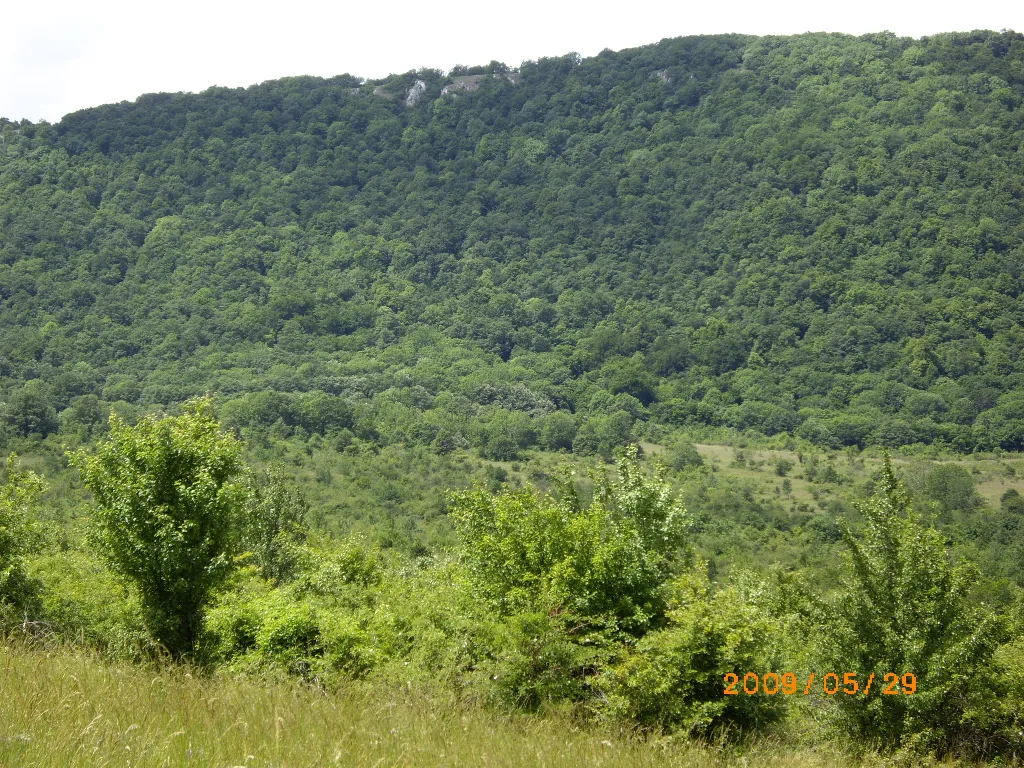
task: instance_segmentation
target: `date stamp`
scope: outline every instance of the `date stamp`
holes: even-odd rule
[[[796,673],[786,672],[781,674],[770,672],[761,675],[751,672],[744,674],[742,680],[738,674],[729,672],[724,677],[724,695],[754,695],[760,693],[771,695],[779,694],[792,695],[802,690],[802,695],[810,695],[816,688],[815,684],[816,674],[812,671],[802,687]],[[841,679],[838,673],[828,672],[820,680],[822,692],[829,696],[841,694],[850,695],[870,695],[876,675],[872,672],[862,684],[857,672],[843,672]],[[917,679],[913,673],[908,672],[900,676],[892,672],[884,674],[883,679],[874,687],[874,691],[883,695],[913,695],[917,690]]]

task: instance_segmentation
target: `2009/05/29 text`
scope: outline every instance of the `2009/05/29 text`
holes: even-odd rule
[[[828,672],[821,679],[821,689],[827,695],[868,695],[873,690],[884,695],[913,695],[917,689],[917,679],[913,673],[908,672],[900,676],[894,673],[886,673],[880,683],[876,684],[874,672],[870,674],[862,686],[857,672],[843,672],[841,678],[838,673]],[[781,674],[769,672],[761,676],[749,671],[741,677],[734,673],[727,673],[724,677],[725,686],[724,695],[755,694],[762,692],[769,695],[780,693],[787,695],[795,694],[801,690],[804,695],[809,695],[814,689],[816,675],[812,671],[802,687],[796,673],[786,672]]]

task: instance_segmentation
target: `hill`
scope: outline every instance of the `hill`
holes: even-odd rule
[[[526,62],[514,72],[500,63],[445,73],[424,70],[366,83],[352,76],[287,78],[244,89],[213,88],[200,94],[156,94],[68,115],[59,124],[0,123],[0,398],[5,439],[90,438],[112,407],[129,416],[210,390],[221,394],[223,419],[237,427],[282,435],[328,435],[339,444],[422,445],[439,454],[474,445],[489,459],[510,460],[531,447],[604,454],[630,438],[662,439],[674,429],[791,433],[826,448],[931,445],[962,451],[1024,448],[1021,278],[1024,180],[1024,36],[1011,32],[970,32],[913,40],[885,34],[682,38],[586,59],[573,55]]]

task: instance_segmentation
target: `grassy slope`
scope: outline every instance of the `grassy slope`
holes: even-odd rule
[[[195,676],[184,671],[100,663],[78,652],[29,650],[17,645],[0,647],[0,766],[22,766],[178,766],[470,766],[677,766],[735,766],[782,765],[806,768],[884,764],[877,758],[853,758],[825,745],[817,749],[784,749],[764,741],[728,750],[683,743],[668,743],[573,727],[563,719],[503,715],[413,693],[354,687],[330,696],[292,684]]]

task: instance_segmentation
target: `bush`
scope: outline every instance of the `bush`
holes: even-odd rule
[[[982,505],[982,501],[976,490],[974,480],[966,469],[956,464],[939,464],[927,474],[924,481],[924,493],[928,499],[936,502],[944,514],[955,512],[968,512]]]
[[[550,451],[571,450],[577,431],[576,419],[570,414],[563,411],[557,411],[545,417],[541,431],[540,441],[544,448]]]
[[[264,579],[282,581],[292,576],[296,567],[296,546],[305,535],[305,518],[309,507],[301,494],[288,484],[280,468],[273,468],[261,476],[249,476],[248,481],[248,494],[242,520],[242,548],[249,553]]]
[[[748,729],[781,716],[783,697],[760,694],[723,695],[725,674],[732,673],[742,679],[745,672],[781,669],[772,652],[772,640],[777,631],[771,619],[735,586],[714,592],[706,574],[706,567],[702,564],[672,580],[666,627],[645,635],[622,661],[608,671],[601,682],[608,713],[646,726],[667,729],[679,728],[693,735],[706,735],[719,726],[732,725]]]
[[[96,497],[93,539],[114,571],[137,587],[144,607],[146,622],[155,639],[176,658],[192,652],[199,636],[203,611],[211,592],[230,571],[236,519],[242,498],[241,489],[229,482],[239,468],[240,443],[222,431],[213,417],[210,399],[188,401],[181,417],[146,418],[131,428],[112,413],[109,437],[92,457],[81,450],[71,455],[72,463],[81,470],[85,484]]]
[[[600,481],[593,504],[583,509],[572,492],[560,500],[531,491],[507,491],[494,496],[482,489],[453,494],[452,516],[462,541],[465,558],[479,593],[503,614],[540,609],[565,612],[586,622],[612,622],[628,632],[641,632],[662,613],[664,607],[660,589],[675,563],[684,543],[685,509],[671,498],[668,485],[661,476],[647,477],[640,468],[635,448],[618,458],[616,482]]]
[[[605,458],[610,458],[616,449],[627,445],[632,438],[634,419],[630,414],[624,411],[617,411],[609,415],[593,415],[581,426],[572,443],[572,451],[579,455],[587,455],[598,454]]]
[[[887,457],[877,494],[859,508],[867,521],[866,532],[858,537],[840,520],[849,555],[848,575],[844,589],[829,607],[820,626],[822,670],[856,672],[862,686],[872,673],[878,685],[887,673],[917,675],[917,692],[913,695],[836,696],[841,726],[858,740],[876,740],[885,748],[908,746],[939,752],[969,749],[971,744],[989,743],[988,736],[1001,727],[978,716],[991,710],[1000,686],[993,656],[1006,631],[1001,621],[985,605],[974,605],[969,596],[974,579],[971,569],[951,565],[943,536],[935,529],[919,525],[903,486],[898,482]]]
[[[24,571],[23,556],[30,547],[31,531],[30,513],[33,506],[44,489],[43,480],[33,472],[20,469],[16,455],[12,454],[7,458],[6,477],[0,487],[0,606],[6,604],[13,607],[24,606],[33,591]]]
[[[235,671],[275,671],[295,675],[322,683],[332,683],[338,675],[355,678],[366,673],[374,664],[370,638],[361,625],[359,615],[333,608],[290,589],[274,589],[266,582],[250,579],[235,590],[224,594],[210,610],[207,617],[206,653],[213,660],[225,663]]]
[[[1002,511],[1013,514],[1020,515],[1024,515],[1024,499],[1016,489],[1010,488],[1000,497],[1000,507]]]
[[[593,692],[592,681],[595,671],[603,666],[617,645],[611,642],[606,633],[590,631],[581,634],[571,616],[545,611],[529,611],[511,615],[496,625],[488,655],[477,665],[499,701],[519,707],[534,709],[566,702],[578,702],[588,699]]]
[[[27,570],[42,586],[39,593],[40,617],[46,627],[59,637],[91,647],[112,658],[139,659],[149,656],[154,652],[143,619],[143,611],[137,595],[128,590],[102,562],[83,552],[70,551],[43,555],[27,561]]]
[[[680,440],[672,444],[667,453],[666,458],[666,465],[674,470],[681,471],[694,467],[699,467],[704,465],[704,461],[694,445],[688,441]]]

